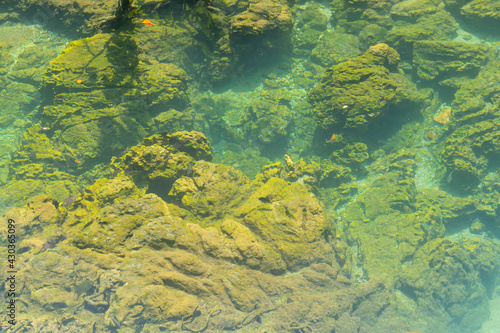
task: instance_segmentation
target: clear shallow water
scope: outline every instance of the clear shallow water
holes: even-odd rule
[[[7,269],[16,270],[17,295],[5,298],[17,300],[17,323],[1,322],[12,331],[67,331],[344,332],[493,332],[497,325],[498,235],[497,122],[495,38],[482,27],[472,34],[470,23],[457,31],[453,9],[408,1],[369,9],[340,2],[331,4],[301,3],[294,7],[274,2],[197,4],[157,6],[144,1],[140,12],[132,12],[129,25],[110,30],[106,22],[114,12],[86,1],[79,2],[93,15],[79,17],[72,8],[56,1],[57,14],[47,27],[4,24],[0,34],[2,57],[0,86],[2,133],[2,213],[18,223],[16,257]],[[454,43],[418,45],[418,41],[461,41],[480,46],[475,50]],[[82,31],[72,42],[54,33],[64,28]],[[435,23],[443,33],[426,37],[421,21],[427,29]],[[416,30],[423,37],[411,40]]]

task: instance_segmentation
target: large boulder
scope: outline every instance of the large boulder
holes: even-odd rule
[[[440,80],[454,76],[460,75],[475,76],[486,59],[487,46],[467,43],[463,42],[443,41],[419,41],[414,43],[413,60],[417,76],[424,80],[432,80],[438,77]]]
[[[314,118],[323,129],[334,132],[345,131],[363,132],[369,129],[373,122],[381,118],[395,100],[397,84],[389,76],[390,70],[396,69],[399,57],[397,52],[385,44],[379,44],[372,47],[364,54],[351,60],[336,65],[329,69],[319,84],[308,93],[308,101],[314,106]]]

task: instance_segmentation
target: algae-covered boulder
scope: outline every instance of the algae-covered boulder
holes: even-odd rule
[[[500,62],[497,58],[497,54],[495,54],[495,50],[500,44],[495,44],[493,48],[487,53],[490,60],[483,65],[478,75],[472,80],[468,80],[462,84],[456,93],[452,106],[454,111],[454,116],[463,123],[472,124],[476,122],[495,118],[500,106]]]
[[[388,30],[384,27],[374,24],[368,24],[363,28],[359,34],[359,42],[362,48],[363,49],[367,49],[369,46],[378,44],[385,41],[385,37],[386,37]]]
[[[0,90],[0,101],[2,102],[0,108],[0,126],[7,127],[11,125],[15,120],[24,118],[28,113],[32,111],[33,106],[34,106],[38,96],[35,87],[29,84],[14,82],[8,85],[3,89]]]
[[[169,63],[160,63],[152,59],[142,62],[139,58],[144,59],[143,50],[137,46],[137,36],[126,33],[100,34],[69,43],[60,55],[51,61],[42,78],[40,94],[43,98],[43,106],[39,108],[38,124],[27,127],[20,149],[13,155],[9,177],[9,188],[8,201],[15,202],[50,191],[58,202],[76,194],[78,190],[74,173],[82,173],[91,169],[98,163],[109,160],[112,155],[121,153],[143,139],[155,113],[174,106],[182,110],[187,102],[186,90],[187,75],[181,68]],[[14,103],[9,105],[11,111],[3,121],[10,122],[16,117],[22,117],[35,100],[36,92],[31,85],[15,82],[0,92]],[[39,47],[26,53],[27,59],[19,62],[19,71],[24,70]],[[22,185],[27,179],[31,180],[30,186]],[[41,180],[48,182],[42,186]]]
[[[473,199],[469,197],[465,198],[455,197],[443,191],[436,189],[423,189],[417,193],[417,199],[416,206],[417,210],[423,210],[425,211],[436,210],[440,216],[444,225],[450,230],[455,230],[459,227],[465,224],[470,223],[474,216],[477,208]]]
[[[210,161],[212,159],[210,143],[202,133],[181,131],[171,134],[165,133],[154,135],[145,139],[142,143],[127,150],[122,157],[114,159],[112,164],[116,174],[122,171],[131,176],[136,184],[141,187],[146,187],[152,192],[164,197],[168,194],[172,185],[176,179],[183,175],[191,176],[193,172],[193,167],[196,161],[202,159]]]
[[[235,211],[235,215],[243,220],[243,223],[262,238],[264,242],[269,243],[279,253],[287,264],[287,268],[293,270],[319,260],[329,262],[328,254],[332,250],[323,242],[324,236],[328,231],[329,224],[322,207],[314,196],[306,190],[305,186],[299,183],[290,183],[278,178],[271,178],[261,186]]]
[[[192,165],[191,172],[181,177],[175,181],[169,195],[177,198],[183,206],[190,210],[194,214],[201,217],[220,219],[233,210],[244,198],[249,186],[249,179],[239,171],[231,167],[222,165],[215,164],[204,161],[198,161]],[[219,204],[224,201],[223,205]]]
[[[447,172],[442,181],[460,193],[469,193],[484,179],[492,165],[496,165],[498,144],[497,135],[499,128],[498,118],[500,103],[500,62],[495,59],[494,50],[490,50],[487,56],[492,61],[487,61],[477,76],[473,80],[469,80],[460,86],[451,105],[452,118],[459,124],[446,139],[444,146],[440,151],[443,160],[447,167]]]
[[[391,14],[396,18],[401,19],[405,19],[410,21],[414,21],[418,18],[422,16],[434,13],[440,10],[438,6],[436,1],[432,0],[405,0],[397,3],[391,7]]]
[[[308,100],[314,107],[314,118],[323,129],[331,131],[366,131],[374,121],[379,119],[394,101],[397,85],[389,76],[389,71],[397,67],[399,56],[397,52],[385,44],[379,44],[372,47],[363,55],[337,65],[328,70],[320,83],[308,93]]]
[[[63,50],[62,54],[51,62],[44,76],[42,87],[56,95],[69,89],[75,91],[88,91],[92,89],[127,88],[143,88],[136,91],[135,100],[140,96],[145,97],[146,105],[173,103],[172,106],[179,103],[185,103],[185,86],[187,78],[184,71],[175,65],[151,61],[144,63],[139,59],[143,51],[139,49],[137,37],[124,33],[119,34],[98,34],[91,37],[72,42]],[[63,97],[59,104],[65,104]],[[134,99],[132,94],[128,99]],[[124,101],[110,101],[115,103]]]
[[[418,77],[424,80],[432,80],[439,76],[440,79],[459,74],[473,75],[477,73],[484,62],[486,58],[487,46],[467,43],[463,42],[441,41],[419,41],[414,43],[413,61]]]
[[[43,75],[49,62],[57,56],[61,47],[57,44],[61,43],[60,41],[56,42],[49,43],[43,43],[27,46],[22,51],[17,57],[17,61],[12,67],[8,75],[11,80],[38,85],[42,80]]]
[[[99,28],[104,21],[111,19],[115,11],[115,4],[102,0],[95,1],[77,0],[70,2],[54,0],[49,0],[42,3],[35,0],[25,0],[15,2],[15,4],[8,4],[25,16],[25,20],[38,24],[53,26],[62,25],[70,31],[76,31],[80,33],[87,33],[91,30]]]
[[[390,10],[393,2],[389,0],[360,0],[350,1],[336,0],[331,2],[332,16],[332,22],[337,26],[336,30],[357,35],[367,26],[371,24],[377,25],[380,27],[389,28],[392,24],[392,22]]]
[[[478,122],[472,125],[465,125],[458,128],[446,139],[442,157],[447,168],[446,181],[449,186],[460,193],[470,193],[480,182],[483,177],[487,174],[489,165],[499,157],[500,141],[497,139],[500,132],[500,120],[496,118],[492,120]]]
[[[319,164],[313,161],[307,162],[303,159],[294,162],[290,156],[289,160],[287,157],[286,163],[283,164],[279,162],[272,164],[263,166],[260,171],[256,176],[252,183],[262,185],[272,178],[279,178],[286,181],[299,183],[311,189],[310,186],[317,185],[324,172]]]
[[[179,205],[200,219],[200,226],[219,225],[223,232],[239,243],[238,248],[248,264],[277,273],[284,269],[293,270],[316,261],[330,260],[323,257],[331,252],[331,248],[322,239],[328,234],[330,226],[323,210],[316,198],[308,190],[303,181],[307,178],[314,179],[314,170],[303,171],[302,178],[299,170],[276,168],[275,172],[285,178],[297,181],[293,183],[277,178],[263,175],[257,178],[253,187],[245,176],[231,167],[200,161],[193,164],[192,173],[181,177],[173,185],[169,195],[179,202]],[[221,237],[202,231],[198,231],[213,253],[224,256],[224,252],[221,248]],[[237,218],[229,229],[228,220],[220,224],[220,220],[232,216]],[[249,245],[252,252],[245,250]],[[261,254],[248,254],[257,251]],[[228,230],[241,230],[237,232]]]
[[[453,243],[444,239],[437,239],[426,244],[416,252],[412,262],[403,270],[402,277],[404,289],[416,298],[419,305],[432,313],[429,322],[439,323],[443,326],[454,331],[471,331],[479,328],[484,320],[489,317],[488,299],[485,288],[477,271],[474,266],[474,261],[473,257],[479,253],[481,249],[475,254],[467,250],[469,240]]]
[[[498,33],[497,27],[500,21],[500,4],[495,0],[444,0],[443,2],[450,11],[457,15],[469,25],[475,29],[480,29],[494,34]]]
[[[11,54],[10,46],[4,43],[1,43],[0,46],[0,74],[5,75],[8,71],[8,70],[7,66],[11,64],[14,60]]]
[[[168,107],[184,107],[187,100],[185,93],[187,77],[183,70],[174,65],[152,61],[145,63],[139,60],[141,51],[137,44],[136,37],[124,33],[119,34],[100,34],[70,43],[60,56],[52,61],[43,77],[42,89],[45,99],[45,105],[42,111],[42,122],[44,127],[50,128],[51,140],[64,154],[80,161],[106,159],[105,155],[119,153],[141,140],[145,135],[145,128],[156,110]],[[83,164],[88,169],[93,163]]]
[[[327,28],[328,18],[323,7],[316,2],[308,2],[304,8],[294,7],[297,11],[297,15],[294,17],[296,30],[294,36],[294,53],[300,55],[305,55],[309,54],[311,50],[317,42],[318,39],[322,33]]]
[[[405,318],[391,301],[390,295],[382,284],[371,281],[364,283],[351,282],[338,272],[348,273],[349,252],[343,242],[330,236],[330,221],[309,186],[322,175],[319,164],[300,161],[271,165],[253,182],[231,167],[214,164],[201,159],[211,157],[208,142],[199,132],[181,132],[152,136],[114,162],[112,167],[119,171],[108,179],[101,179],[84,189],[80,195],[67,205],[59,205],[48,197],[39,198],[26,207],[11,211],[7,216],[22,225],[24,255],[19,257],[20,287],[27,291],[20,297],[37,320],[19,323],[27,327],[38,325],[49,315],[52,321],[43,327],[64,327],[71,331],[113,332],[126,327],[155,331],[194,331],[207,326],[212,331],[237,330],[252,332],[261,329],[272,331],[293,331],[298,327],[317,332],[327,332],[332,328],[365,327],[371,331],[380,331],[388,325],[409,328],[412,321]],[[172,150],[172,154],[184,154],[196,162],[176,178],[179,192],[165,201],[151,191],[151,187],[137,188],[133,172],[146,178],[168,168],[163,155],[147,148]],[[411,163],[401,156],[393,161],[390,174],[400,182],[389,208],[378,208],[367,204],[370,218],[378,215],[381,220],[386,209],[402,211],[411,204],[411,185],[405,178],[413,176]],[[398,252],[410,255],[416,243],[430,236],[419,229],[419,223],[435,217],[429,215],[425,219],[407,214],[400,224],[415,226],[400,231]],[[486,255],[476,255],[473,264],[491,277],[495,269],[494,258]],[[392,236],[395,228],[388,222],[380,227]],[[476,244],[469,251],[478,252],[480,245]],[[381,258],[388,258],[383,251],[377,251]],[[6,278],[5,270],[0,273],[0,278]],[[206,210],[213,216],[203,216]],[[381,189],[373,195],[385,193]]]
[[[399,16],[401,17],[401,21],[395,22],[394,27],[388,33],[386,37],[386,42],[397,50],[403,59],[409,61],[413,53],[413,46],[415,42],[424,40],[441,41],[451,41],[459,27],[452,15],[435,4],[434,1],[425,1],[426,5],[421,6],[421,1],[411,1],[402,1],[400,5],[410,2],[412,3],[412,7],[406,7],[404,11],[399,12]],[[395,4],[394,8],[399,6]]]
[[[389,155],[384,162],[387,171],[380,175],[378,170],[373,170],[367,179],[372,179],[369,188],[360,188],[360,194],[358,198],[348,205],[343,213],[344,229],[343,231],[349,243],[357,244],[365,272],[368,277],[379,279],[389,286],[394,286],[398,284],[402,263],[412,256],[419,246],[427,241],[444,235],[444,228],[439,210],[432,207],[415,210],[417,191],[413,179],[416,166],[413,153],[408,152],[402,152]]]
[[[230,24],[229,33],[231,44],[235,47],[240,58],[244,58],[247,61],[254,61],[273,54],[286,52],[291,49],[291,34],[294,22],[291,10],[287,5],[277,1],[271,0],[249,3],[251,4],[247,10],[233,17]]]
[[[316,63],[325,67],[330,67],[353,58],[359,55],[360,51],[359,38],[354,35],[342,33],[334,31],[328,31],[322,34],[317,44],[311,54],[311,60]]]
[[[47,137],[46,131],[35,125],[27,128],[22,136],[22,141],[19,149],[13,154],[10,169],[9,176],[5,185],[1,190],[0,200],[3,206],[20,205],[36,195],[45,194],[50,195],[56,200],[61,202],[68,197],[74,195],[78,192],[78,187],[75,176],[70,174],[78,169],[78,164],[70,157],[65,157],[52,143]]]
[[[253,101],[248,107],[243,122],[243,126],[250,136],[257,139],[261,144],[270,144],[282,141],[288,136],[293,120],[293,114],[290,107],[290,98],[286,91],[280,89],[278,90],[271,90],[268,92],[262,93],[259,99]]]

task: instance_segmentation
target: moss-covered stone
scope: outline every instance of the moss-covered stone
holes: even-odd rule
[[[418,192],[416,206],[417,210],[422,210],[426,211],[433,210],[437,210],[444,224],[448,230],[459,230],[461,226],[469,222],[477,212],[476,204],[472,198],[465,198],[455,197],[443,191],[435,189],[424,189]]]
[[[278,178],[271,178],[261,186],[235,211],[235,215],[243,220],[243,223],[256,233],[267,243],[281,255],[286,264],[288,269],[294,270],[298,267],[320,260],[328,261],[327,257],[322,257],[331,251],[320,243],[329,226],[323,210],[314,196],[306,190],[305,186],[299,183],[290,183]]]
[[[99,215],[100,219],[85,228],[82,232],[77,234],[73,240],[74,244],[80,248],[90,248],[107,251],[117,251],[125,242],[130,236],[134,230],[146,223],[162,217],[169,212],[164,202],[157,196],[151,194],[146,196],[142,200],[132,199],[132,198],[119,201],[100,210]],[[96,199],[103,195],[96,194]],[[121,195],[118,191],[117,195]],[[99,202],[107,202],[102,200]]]
[[[122,171],[130,175],[138,186],[147,188],[151,191],[165,198],[175,180],[183,175],[191,176],[193,172],[193,168],[195,161],[202,159],[210,161],[212,158],[211,152],[212,148],[204,135],[198,132],[177,132],[170,135],[165,132],[147,138],[139,145],[132,147],[121,157],[113,159],[112,166],[116,174]]]
[[[322,34],[316,46],[312,51],[311,56],[311,60],[316,63],[325,67],[330,67],[351,59],[359,55],[360,51],[359,38],[354,35],[342,33],[334,31],[328,31]]]
[[[1,43],[0,46],[0,74],[5,75],[8,71],[8,70],[7,66],[13,63],[14,60],[11,54],[11,52],[10,48],[7,44]]]
[[[462,193],[470,193],[479,184],[481,180],[487,173],[487,169],[490,163],[494,163],[499,158],[498,153],[499,145],[498,134],[500,130],[500,120],[495,119],[491,120],[478,122],[473,125],[467,125],[457,128],[445,141],[442,158],[447,168],[446,183],[454,189]]]
[[[478,72],[480,67],[484,62],[486,58],[487,47],[483,45],[479,45],[462,42],[442,41],[418,41],[414,43],[413,63],[416,68],[416,72],[419,78],[426,80],[432,80],[439,76],[441,78],[463,73],[473,76]]]
[[[397,285],[403,262],[412,256],[419,246],[427,241],[444,235],[444,228],[439,210],[432,207],[425,209],[421,206],[418,212],[415,208],[417,193],[413,179],[416,165],[410,152],[402,152],[398,154],[392,154],[387,157],[387,170],[380,175],[378,170],[368,178],[374,177],[367,189],[361,188],[359,197],[347,206],[343,214],[343,232],[348,242],[357,244],[360,258],[354,260],[361,260],[366,277],[379,279],[389,286]]]
[[[398,3],[394,5],[391,9],[391,14],[395,17],[399,19],[405,19],[411,21],[416,21],[420,17],[430,14],[432,14],[440,10],[438,6],[438,1],[432,0],[406,0]]]
[[[416,10],[419,14],[415,16],[415,20],[409,22],[406,20],[395,22],[394,27],[387,33],[386,42],[397,50],[401,56],[403,60],[410,61],[413,53],[413,44],[417,41],[427,40],[440,41],[451,41],[458,29],[458,25],[451,14],[444,10],[434,7],[426,13],[418,10],[420,2],[416,1],[411,2],[417,5]]]
[[[261,94],[260,98],[252,102],[248,108],[243,122],[243,126],[250,136],[257,139],[261,144],[269,144],[281,141],[288,136],[293,120],[293,114],[290,108],[290,97],[286,91],[280,89],[276,90],[265,91]]]
[[[231,167],[222,165],[214,164],[204,161],[198,161],[192,165],[191,172],[181,177],[174,182],[169,195],[176,198],[181,204],[197,216],[203,217],[207,220],[212,219],[220,219],[231,212],[244,198],[249,187],[249,179],[240,172]],[[224,201],[223,205],[219,204]]]
[[[466,250],[470,241],[455,243],[442,239],[436,239],[426,244],[417,251],[411,264],[404,269],[402,276],[405,287],[414,296],[421,307],[432,311],[432,316],[429,321],[442,321],[443,328],[447,326],[456,330],[469,330],[478,329],[484,319],[489,317],[489,309],[486,291],[474,267],[474,262],[470,252]],[[441,306],[435,306],[437,301]]]
[[[384,42],[386,36],[389,30],[376,24],[368,24],[360,31],[359,36],[359,41],[362,48],[365,49],[372,45],[375,45]]]
[[[311,187],[311,186],[316,187],[322,176],[323,172],[320,165],[313,161],[305,161],[303,158],[295,162],[290,158],[286,157],[286,162],[284,163],[279,162],[263,166],[262,168],[253,181],[256,184],[262,185],[272,178],[279,178],[291,182],[296,182]]]
[[[461,6],[459,11],[468,22],[475,28],[490,31],[495,34],[496,32],[494,27],[499,24],[500,20],[500,5],[497,1],[493,0],[471,0],[473,1],[462,2],[458,2]]]
[[[390,11],[392,4],[390,1],[386,0],[377,1],[373,0],[363,0],[345,1],[331,1],[332,17],[332,22],[336,25],[339,32],[344,32],[356,35],[358,35],[362,29],[371,24],[375,24],[382,27],[388,28],[392,25],[392,21]]]
[[[58,55],[60,47],[58,47],[58,43],[50,42],[45,42],[39,44],[39,43],[25,47],[19,55],[17,55],[17,60],[10,69],[8,76],[10,80],[36,85],[40,84],[48,63]]]
[[[308,99],[314,107],[314,117],[321,127],[327,130],[336,132],[341,131],[365,131],[369,128],[371,123],[382,116],[394,99],[397,86],[389,77],[389,69],[396,68],[399,57],[396,51],[385,44],[380,44],[372,47],[363,55],[335,66],[328,70],[324,78],[308,95]]]
[[[353,142],[347,144],[342,148],[333,152],[331,159],[336,162],[351,166],[353,168],[359,168],[363,162],[369,159],[368,149],[367,145],[363,143],[359,142]]]
[[[496,56],[494,49],[500,45],[496,43],[489,51],[487,55],[491,61],[487,61],[482,67],[478,75],[472,80],[468,80],[459,87],[452,105],[455,117],[465,124],[472,124],[476,122],[495,118],[500,106],[500,90],[499,86],[500,78],[500,62],[494,60]]]
[[[267,0],[259,2],[250,3],[249,8],[245,11],[235,16],[231,20],[231,24],[229,30],[230,39],[240,59],[245,59],[245,62],[253,62],[258,59],[279,53],[288,52],[291,48],[291,34],[294,20],[290,8],[285,4],[271,0]]]
[[[8,85],[2,90],[0,92],[0,99],[1,103],[0,110],[0,126],[5,128],[8,127],[18,119],[26,117],[28,113],[30,113],[36,102],[38,96],[35,87],[29,84],[14,82]]]
[[[308,55],[314,47],[323,31],[327,29],[327,23],[328,19],[323,7],[316,2],[309,2],[302,8],[295,7],[297,14],[295,17],[295,34],[293,35],[294,53],[300,55]]]
[[[184,107],[187,99],[185,93],[187,77],[185,72],[173,64],[159,63],[155,61],[140,62],[141,54],[136,37],[124,33],[119,34],[101,34],[70,43],[60,56],[51,62],[47,71],[44,75],[41,89],[44,93],[46,105],[42,111],[42,122],[44,127],[50,128],[51,140],[65,156],[82,161],[93,160],[93,162],[81,165],[87,169],[92,167],[96,161],[106,159],[105,155],[116,154],[135,144],[145,136],[145,129],[151,122],[151,114],[166,107]]]
[[[10,169],[9,176],[4,187],[0,190],[2,191],[1,199],[4,205],[8,206],[13,205],[20,205],[36,195],[46,194],[61,202],[67,197],[76,195],[79,188],[76,177],[70,174],[77,170],[79,163],[75,162],[74,158],[64,156],[61,151],[55,148],[47,137],[46,131],[37,125],[28,127],[23,135],[23,139],[20,148],[13,155],[10,165]]]

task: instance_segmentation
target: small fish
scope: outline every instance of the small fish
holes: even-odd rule
[[[331,142],[335,140],[336,136],[336,134],[332,134],[331,138],[328,140],[327,141],[327,142]]]
[[[77,85],[78,84],[81,84],[83,81],[80,79],[76,80]]]
[[[83,161],[75,159],[74,162],[78,164],[82,162]]]
[[[155,24],[153,24],[151,20],[147,19],[145,19],[141,22],[144,24],[150,26],[155,26]]]
[[[291,164],[295,164],[292,160],[290,156],[286,154],[285,155],[286,161]]]
[[[48,127],[42,126],[44,127],[40,127],[40,129],[46,131],[51,129]]]

